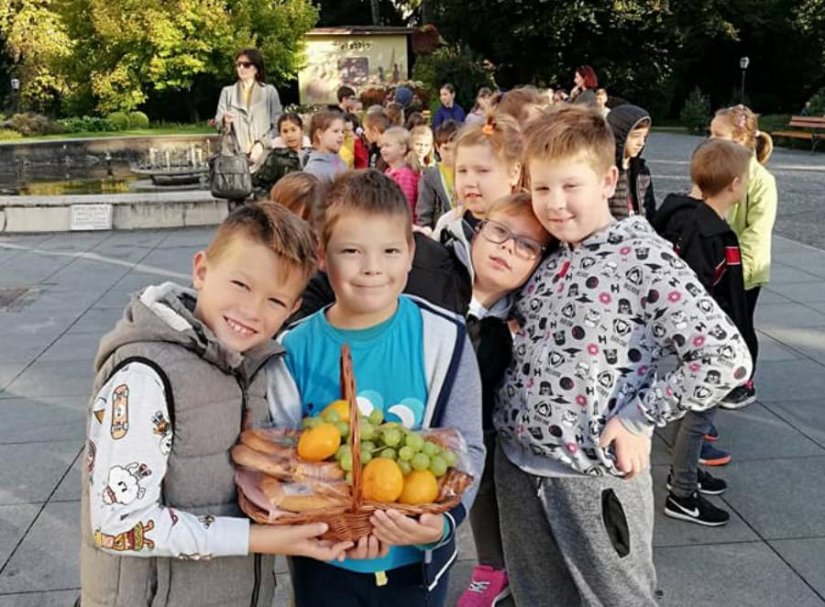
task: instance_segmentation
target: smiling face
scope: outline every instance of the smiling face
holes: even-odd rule
[[[328,128],[317,133],[318,144],[317,147],[318,151],[325,152],[338,153],[343,145],[344,139],[344,123],[342,119],[335,119],[330,124]]]
[[[300,271],[291,268],[269,248],[238,233],[216,259],[209,259],[203,250],[195,255],[193,265],[193,283],[199,294],[194,315],[209,328],[220,342],[234,350],[243,353],[271,339],[290,315],[298,308],[305,281]]]
[[[334,224],[328,241],[319,254],[320,267],[327,272],[337,301],[328,313],[329,322],[340,328],[365,328],[377,325],[393,315],[397,307],[398,297],[405,288],[414,252],[414,245],[408,234],[406,223],[401,216],[388,214],[370,214],[355,211],[342,214]]]
[[[607,226],[612,220],[607,201],[614,194],[618,173],[616,167],[612,166],[604,173],[596,171],[584,154],[571,159],[548,161],[533,158],[529,162],[533,208],[537,218],[551,235],[561,241],[575,246],[592,234]]]
[[[429,155],[433,148],[433,138],[431,134],[424,133],[415,135],[412,139],[412,146],[417,158],[423,163],[423,160]]]
[[[302,147],[303,133],[303,128],[288,120],[284,120],[281,125],[279,133],[286,147],[293,150],[298,150]]]
[[[511,193],[520,180],[521,172],[520,162],[509,166],[497,157],[491,145],[483,143],[476,145],[460,145],[455,154],[455,187],[459,202],[477,218],[483,218],[487,210],[493,202]]]

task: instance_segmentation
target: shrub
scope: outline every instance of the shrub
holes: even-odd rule
[[[816,116],[825,116],[825,86],[812,96],[810,100],[810,114]]]
[[[134,111],[129,114],[129,118],[130,128],[135,129],[146,129],[149,127],[150,121],[148,117],[145,113],[138,111]]]
[[[14,115],[0,124],[0,128],[10,129],[19,133],[23,136],[33,136],[64,133],[65,129],[61,125],[40,114],[28,112],[26,113],[19,113]]]
[[[110,132],[118,130],[111,122],[103,118],[86,116],[75,117],[64,119],[59,121],[69,133],[92,132]]]
[[[130,120],[128,115],[124,112],[112,112],[106,116],[106,120],[110,122],[115,126],[117,130],[122,131],[128,130],[130,127]]]
[[[23,137],[23,135],[17,131],[10,129],[0,128],[0,141],[5,141],[19,139]]]
[[[421,81],[431,93],[433,98],[433,104],[437,105],[439,89],[446,82],[452,83],[456,88],[456,101],[467,110],[474,105],[476,92],[482,86],[490,87],[495,90],[496,86],[491,74],[484,66],[483,60],[466,47],[459,46],[441,47],[432,54],[418,57],[413,70],[413,80]]]
[[[682,125],[686,127],[691,134],[700,135],[706,134],[710,119],[711,109],[709,98],[697,87],[689,95],[681,112],[680,117]]]

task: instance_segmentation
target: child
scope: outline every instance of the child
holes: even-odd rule
[[[605,88],[598,88],[595,93],[595,106],[602,114],[606,119],[611,110],[607,106],[608,98],[608,94]]]
[[[357,118],[352,114],[343,114],[344,126],[344,139],[339,155],[344,162],[346,168],[351,170],[354,166],[355,158],[355,143],[357,135],[356,131],[360,126]]]
[[[494,96],[491,102],[495,106],[495,111],[498,115],[505,114],[514,118],[522,129],[532,120],[539,116],[544,107],[545,99],[538,89],[530,86],[516,88],[506,92],[501,92]]]
[[[453,120],[460,125],[465,121],[465,112],[462,107],[455,102],[456,91],[454,86],[449,83],[444,83],[439,92],[441,105],[433,119],[432,123],[432,127],[435,131],[445,120]]]
[[[310,125],[310,138],[314,149],[309,155],[304,170],[313,175],[323,182],[329,182],[339,173],[347,169],[339,153],[344,141],[344,123],[343,116],[339,111],[323,110],[313,114]]]
[[[389,419],[413,428],[454,427],[461,431],[467,444],[473,477],[479,478],[484,462],[478,368],[461,318],[415,298],[401,296],[413,258],[412,216],[402,193],[392,180],[374,171],[345,173],[336,179],[317,214],[320,266],[328,272],[336,302],[299,323],[280,338],[290,355],[269,367],[271,403],[278,423],[297,427],[302,416],[319,412],[327,403],[340,397],[339,351],[344,342],[351,345],[359,404],[366,414],[378,408]],[[329,564],[312,559],[294,558],[291,567],[296,607],[331,605],[395,606],[444,605],[450,565],[456,557],[455,531],[473,502],[476,483],[463,495],[461,504],[443,515],[422,514],[417,520],[394,511],[374,513],[372,535],[359,542],[343,563]]]
[[[651,221],[655,213],[656,205],[650,171],[641,157],[651,125],[651,120],[647,111],[637,106],[626,104],[614,108],[606,117],[616,141],[615,163],[619,170],[619,176],[614,195],[610,199],[610,211],[614,218],[620,219],[642,213]]]
[[[749,320],[737,237],[725,220],[730,208],[744,197],[747,186],[749,166],[752,154],[743,146],[724,140],[710,140],[700,145],[693,154],[691,165],[691,179],[701,193],[703,201],[687,196],[670,194],[664,201],[653,223],[658,233],[673,243],[676,251],[696,273],[699,281],[736,325],[752,353],[755,349],[756,335]],[[669,491],[664,510],[667,516],[707,526],[719,526],[728,523],[729,513],[711,504],[702,495],[720,495],[726,488],[726,483],[697,468],[704,437],[710,430],[716,411],[716,407],[702,411],[689,411],[681,421],[673,448],[673,463],[668,482]]]
[[[170,283],[149,287],[129,304],[123,319],[101,342],[96,363],[95,396],[91,403],[82,490],[81,603],[85,606],[110,605],[271,605],[273,591],[272,558],[262,554],[300,554],[328,560],[342,554],[347,545],[330,545],[314,540],[327,526],[276,527],[251,524],[238,508],[230,452],[243,425],[269,419],[263,364],[284,354],[272,339],[288,315],[300,304],[300,294],[314,268],[314,239],[307,225],[278,205],[267,203],[239,207],[222,223],[208,249],[195,254],[193,266],[194,290]]]
[[[305,172],[295,172],[285,176],[274,185],[270,193],[270,200],[283,206],[306,221],[310,221],[316,206],[322,194],[323,186],[315,176]]]
[[[568,104],[531,125],[525,155],[536,217],[563,246],[544,260],[523,289],[515,311],[520,325],[513,342],[513,361],[506,372],[494,411],[494,424],[499,435],[494,470],[505,559],[514,600],[517,605],[656,605],[656,578],[652,558],[653,496],[648,468],[652,429],[693,409],[708,409],[748,376],[751,364],[746,346],[731,321],[700,286],[692,270],[675,255],[670,244],[656,235],[645,218],[633,217],[615,223],[607,206],[618,177],[613,158],[615,142],[606,121],[593,109]],[[677,355],[675,371],[657,378],[659,362],[668,354]]]
[[[403,106],[400,104],[395,102],[391,102],[386,105],[385,111],[389,122],[390,127],[403,127],[405,120],[405,114]]]
[[[422,112],[418,111],[412,111],[407,115],[406,120],[404,125],[406,129],[411,131],[417,127],[422,126],[428,126],[428,120],[424,116]]]
[[[303,167],[310,150],[310,140],[304,136],[302,118],[297,114],[290,112],[281,115],[278,121],[279,136],[273,142],[272,148],[260,169],[252,175],[253,185],[268,193],[275,183],[285,175],[292,172],[300,171]]]
[[[433,131],[427,126],[423,125],[414,127],[410,132],[411,146],[415,154],[416,164],[415,168],[420,172],[426,168],[434,165],[434,159],[433,155],[434,141]]]
[[[778,197],[775,179],[764,167],[772,153],[773,145],[770,135],[758,130],[758,117],[743,104],[718,111],[711,123],[711,137],[731,140],[744,146],[753,151],[750,167],[747,194],[733,207],[727,219],[738,237],[741,251],[749,321],[752,327],[756,303],[762,287],[770,281],[771,238],[777,211]],[[739,409],[755,401],[756,397],[755,389],[752,378],[743,386],[735,390],[722,401],[721,406],[727,409]],[[758,344],[752,353],[755,368],[758,351]]]
[[[383,110],[369,113],[364,117],[363,125],[366,142],[356,142],[356,146],[360,145],[367,148],[366,154],[356,148],[356,158],[367,158],[367,162],[362,167],[361,163],[356,163],[355,168],[373,168],[382,172],[386,170],[387,166],[381,157],[380,144],[379,146],[380,139],[383,134],[389,127],[389,120]]]
[[[435,148],[440,160],[433,166],[428,167],[423,170],[419,184],[419,192],[416,207],[416,225],[432,230],[442,215],[454,208],[456,199],[454,183],[454,143],[459,131],[459,126],[455,121],[449,120],[442,123],[435,133]]]
[[[512,292],[523,285],[538,265],[551,238],[533,214],[530,195],[526,193],[508,195],[494,203],[477,230],[468,234],[466,222],[458,220],[448,227],[446,245],[453,248],[458,256],[466,261],[473,280],[472,298],[467,317],[468,331],[478,359],[482,382],[482,419],[487,457],[476,500],[470,513],[470,520],[478,558],[470,586],[458,601],[458,607],[474,607],[494,604],[509,594],[503,554],[493,473],[493,457],[495,450],[495,433],[492,423],[492,413],[496,391],[512,356],[512,338],[507,322],[513,301]]]
[[[419,173],[412,168],[415,163],[415,153],[411,150],[410,141],[410,133],[402,127],[391,127],[382,136],[380,141],[381,149],[381,156],[388,166],[384,173],[397,183],[406,197],[412,213],[414,212],[418,194]]]
[[[496,114],[489,117],[484,126],[473,125],[462,129],[455,145],[455,188],[460,205],[442,216],[436,225],[433,236],[439,240],[441,231],[458,217],[463,218],[473,228],[483,219],[490,205],[496,200],[514,192],[521,182],[522,173],[521,156],[523,148],[521,133],[515,121],[508,116]]]
[[[474,124],[484,124],[486,121],[486,115],[490,108],[493,96],[492,90],[487,87],[480,87],[477,93],[475,103],[470,112],[466,115],[465,124],[469,125]]]

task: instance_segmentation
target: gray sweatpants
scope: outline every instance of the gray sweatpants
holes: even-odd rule
[[[538,477],[524,472],[509,461],[501,448],[496,448],[495,479],[500,512],[503,545],[509,580],[515,603],[520,607],[560,606],[647,607],[655,605],[656,576],[652,558],[652,542],[654,515],[651,476],[646,472],[629,481],[614,477]]]
[[[677,497],[684,498],[689,497],[698,487],[698,469],[701,450],[705,435],[709,430],[715,418],[717,407],[702,411],[689,411],[678,423],[673,447],[671,484],[672,491]]]

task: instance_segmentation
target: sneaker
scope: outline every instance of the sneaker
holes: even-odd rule
[[[699,460],[699,463],[708,466],[722,466],[728,464],[731,460],[731,455],[727,452],[716,448],[709,443],[703,442]]]
[[[756,392],[752,381],[747,384],[731,391],[728,395],[724,397],[719,406],[724,409],[735,410],[743,408],[756,401]]]
[[[717,429],[714,424],[711,424],[710,428],[704,436],[704,440],[708,442],[716,442],[719,438],[719,434]]]
[[[726,491],[727,487],[726,481],[714,477],[700,468],[697,472],[698,478],[697,483],[699,493],[706,495],[720,495]],[[669,472],[666,484],[668,491],[672,491],[672,476]]]
[[[715,506],[696,491],[690,496],[686,498],[680,498],[669,492],[664,509],[664,514],[669,517],[707,526],[713,527],[725,525],[729,520],[730,516],[728,512]]]
[[[486,565],[479,565],[474,568],[471,583],[467,590],[462,594],[457,603],[457,607],[490,607],[496,605],[503,599],[508,597],[511,593],[506,572]]]

